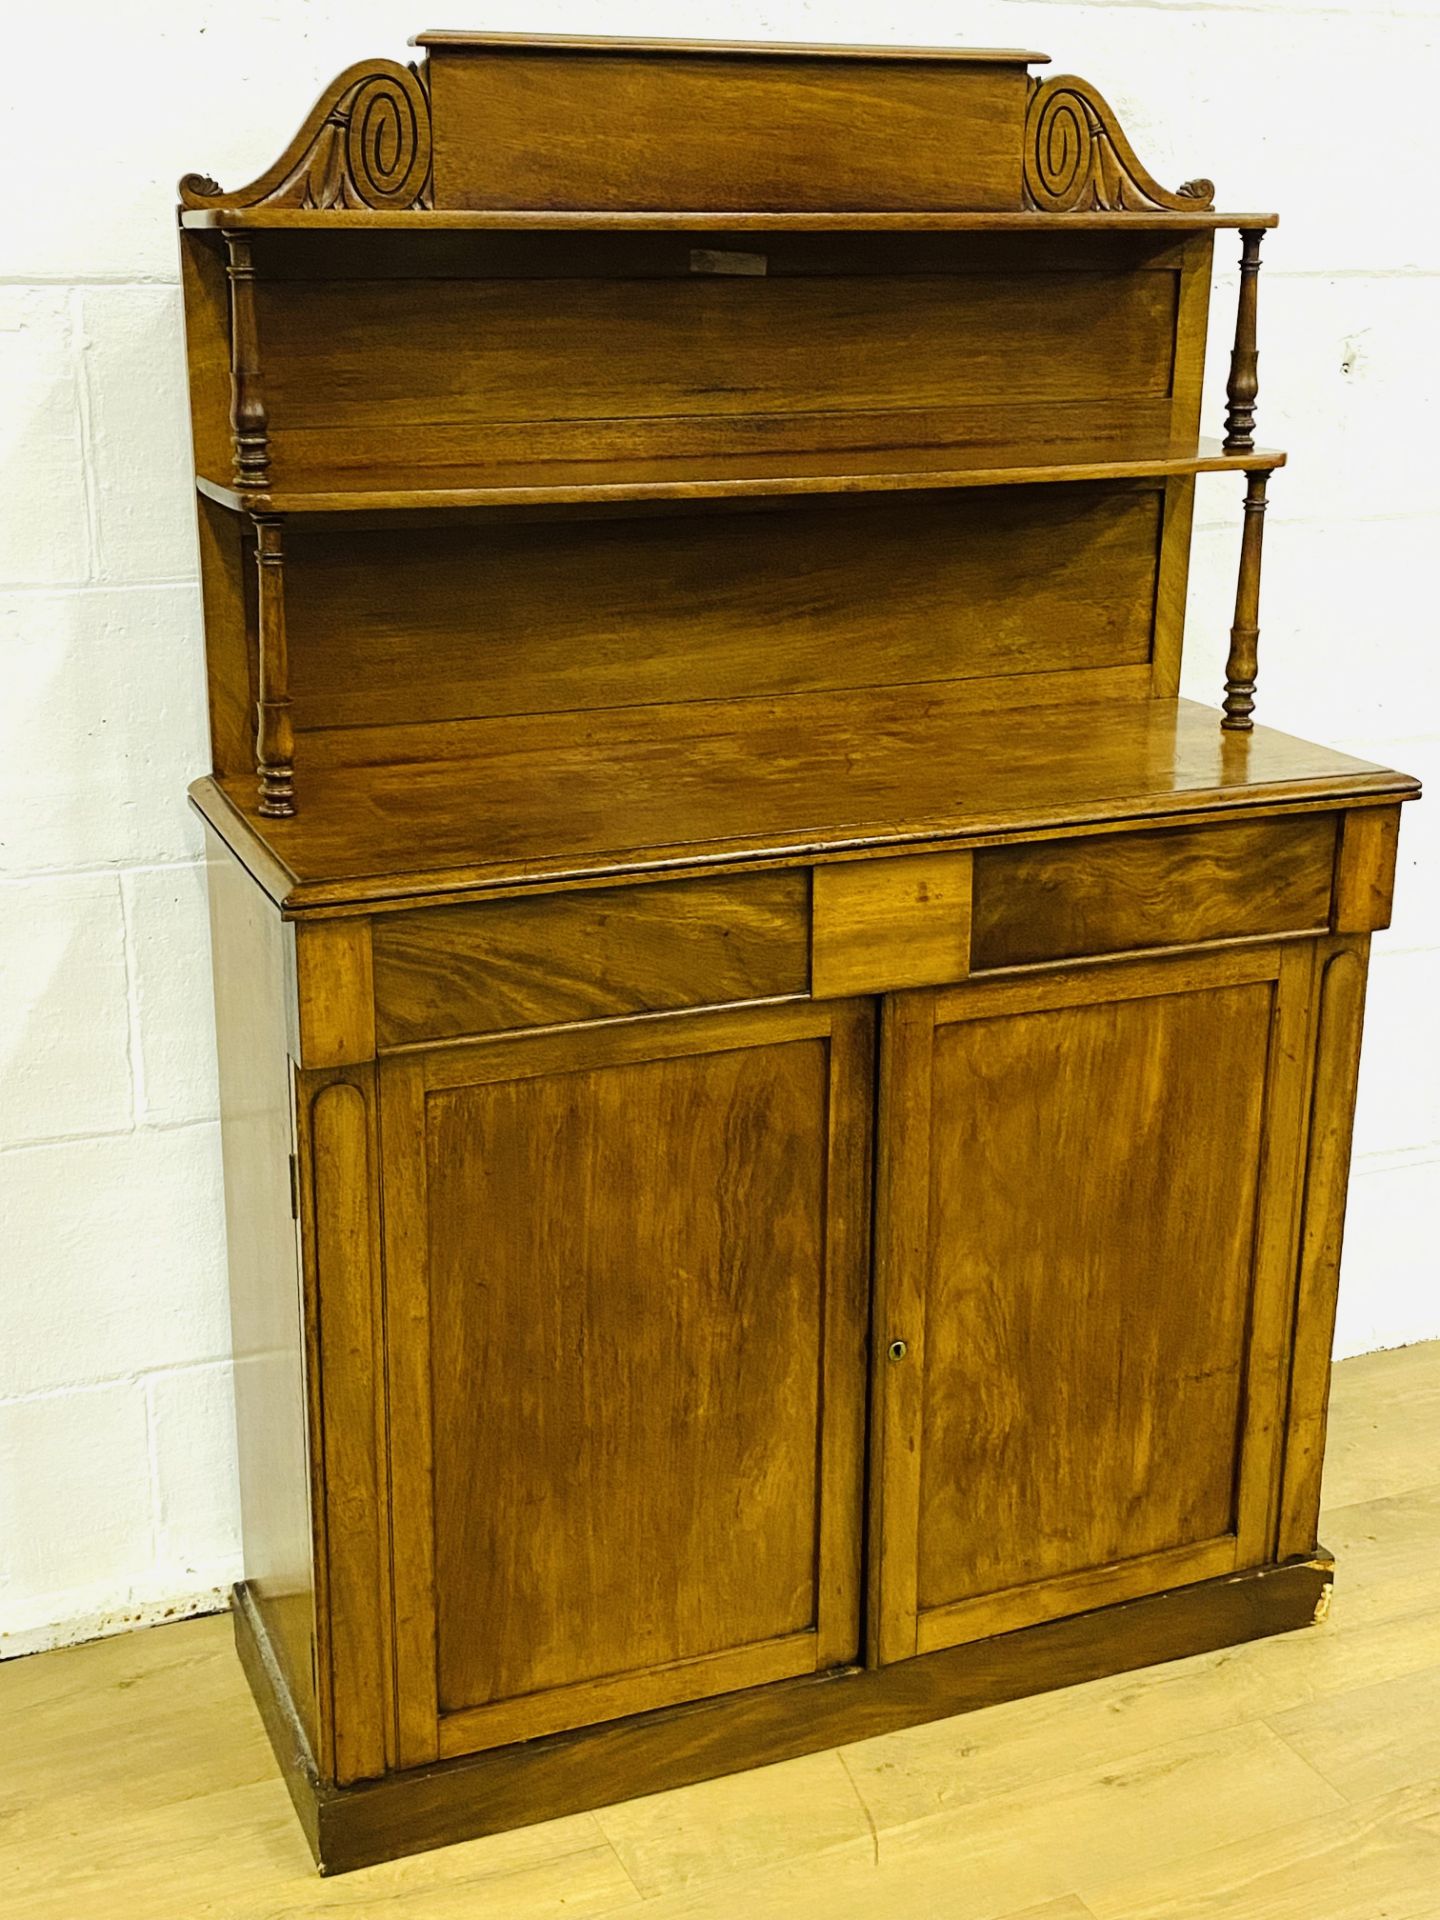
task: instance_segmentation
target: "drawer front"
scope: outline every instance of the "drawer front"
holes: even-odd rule
[[[1330,916],[1337,827],[1335,815],[1319,814],[1251,822],[1113,835],[984,849],[974,855],[971,971],[1242,937],[1325,930]]]
[[[812,881],[812,993],[820,999],[879,994],[912,987],[949,984],[963,979],[969,965],[971,854],[961,851],[877,858],[817,866]]]
[[[737,1003],[807,992],[809,983],[809,886],[804,870],[734,878],[656,884],[415,910],[376,917],[372,938],[377,1041],[380,1048],[638,1013]]]

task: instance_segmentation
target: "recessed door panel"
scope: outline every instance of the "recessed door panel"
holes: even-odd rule
[[[886,1336],[905,1341],[904,1359],[883,1366],[883,1657],[896,1658],[1261,1561],[1271,1516],[1291,1219],[1280,1164],[1293,1168],[1299,1130],[1304,997],[1291,989],[1309,954],[1274,950],[901,997],[889,1018],[886,1053],[886,1107],[923,1104],[924,1116],[893,1148],[881,1229]]]
[[[395,1404],[395,1445],[428,1453],[430,1500],[399,1519],[396,1582],[420,1629],[402,1641],[402,1709],[415,1743],[427,1718],[436,1752],[454,1753],[838,1664],[857,1656],[863,1358],[868,1010],[841,1006],[626,1025],[557,1043],[555,1036],[409,1057],[383,1067],[387,1154],[399,1138],[406,1192],[389,1209],[392,1299],[426,1316],[424,1393]],[[406,1551],[423,1532],[428,1593]]]

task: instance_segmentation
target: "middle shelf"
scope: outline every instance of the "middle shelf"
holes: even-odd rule
[[[314,466],[261,487],[239,486],[210,472],[197,474],[198,490],[224,507],[261,514],[391,512],[908,491],[1188,476],[1206,472],[1272,470],[1285,465],[1286,454],[1269,448],[1227,453],[1217,439],[1183,442],[1147,434],[1091,438],[1085,443],[1038,441],[1005,447],[938,445],[725,453],[700,456],[583,461],[545,460],[426,466]]]

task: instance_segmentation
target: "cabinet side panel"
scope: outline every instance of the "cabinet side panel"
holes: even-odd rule
[[[246,1580],[313,1751],[319,1751],[315,1680],[315,1621],[304,1317],[290,1178],[292,1111],[288,1048],[286,931],[274,906],[218,839],[207,832],[207,861],[220,1084],[225,1201]]]
[[[233,444],[230,425],[229,300],[225,268],[215,238],[181,230],[180,257],[193,445],[197,470],[225,476],[231,469]]]
[[[250,638],[253,627],[253,543],[240,516],[200,495],[196,498],[205,635],[209,716],[213,770],[218,774],[254,772],[257,708],[256,664]]]

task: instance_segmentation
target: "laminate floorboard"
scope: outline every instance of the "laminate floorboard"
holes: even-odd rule
[[[657,1920],[1113,1920],[1435,1920],[1440,1913],[1440,1342],[1344,1362],[1336,1369],[1322,1537],[1339,1559],[1335,1603],[1324,1626],[903,1731],[824,1754],[322,1881],[315,1874],[242,1678],[225,1618],[197,1619],[0,1665],[0,1908],[10,1920],[303,1920],[330,1914],[433,1920],[639,1914]]]

